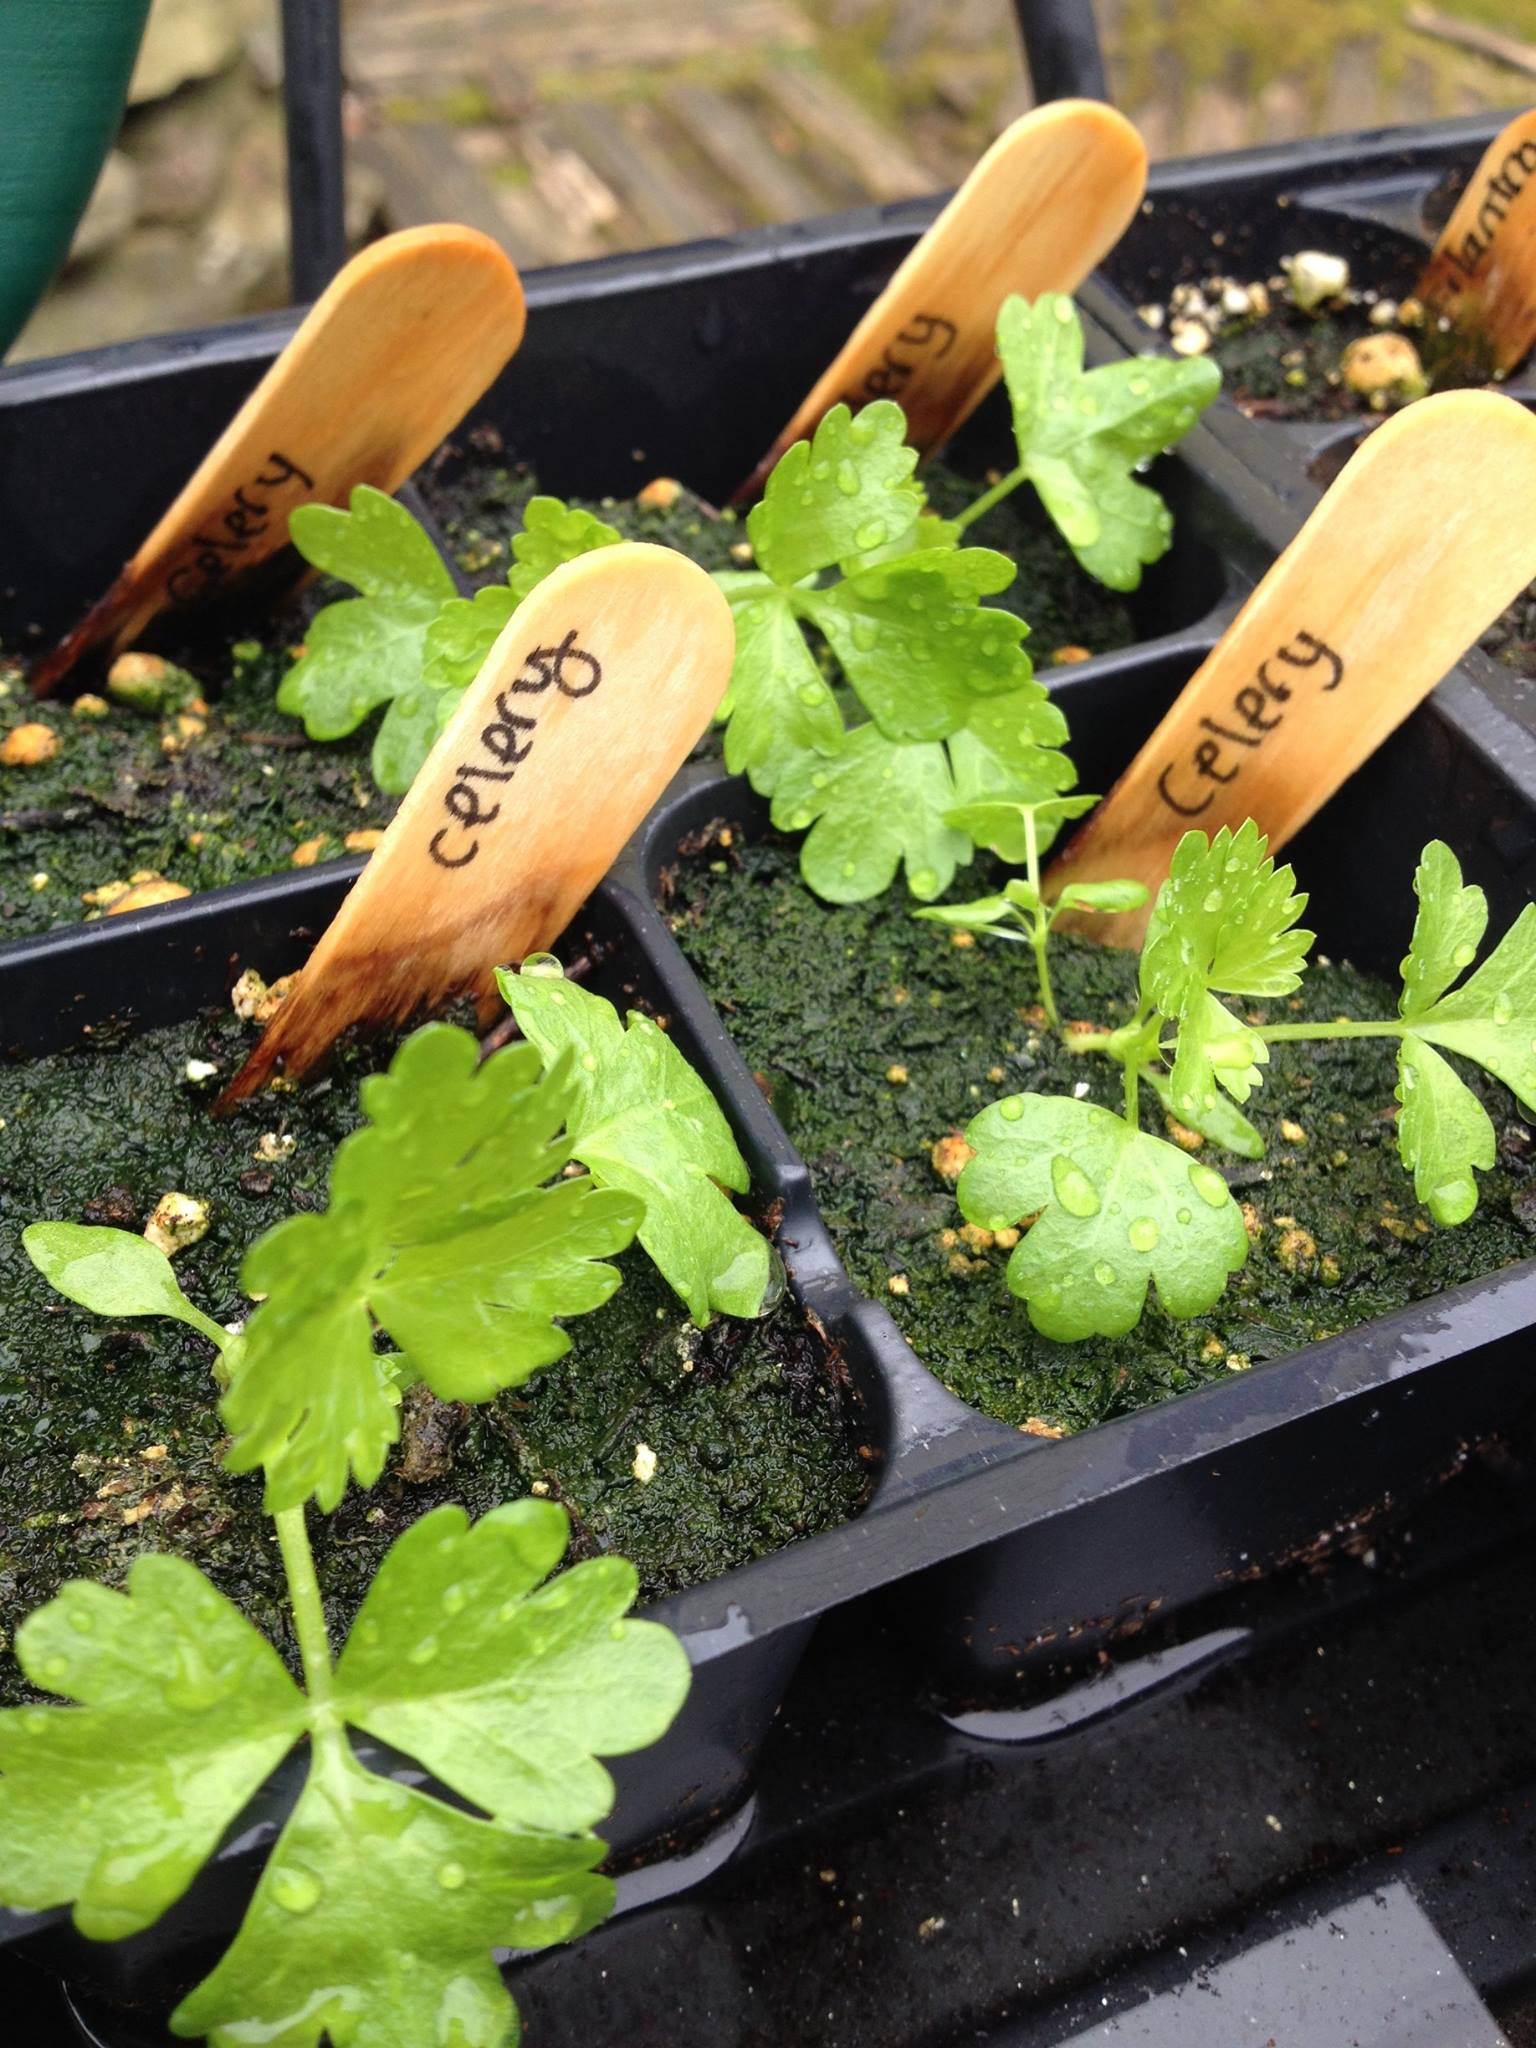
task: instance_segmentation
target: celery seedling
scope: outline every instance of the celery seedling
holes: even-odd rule
[[[140,1556],[123,1591],[73,1580],[17,1630],[15,1654],[31,1683],[74,1704],[0,1711],[0,1898],[32,1911],[70,1903],[82,1934],[119,1940],[148,1928],[181,1897],[261,1784],[298,1743],[308,1743],[308,1772],[230,1948],[172,2015],[171,2030],[229,2048],[258,2039],[280,2048],[410,2048],[451,2039],[462,2048],[510,2048],[518,2023],[492,1951],[563,1942],[597,1923],[613,1904],[594,1825],[612,1808],[613,1784],[597,1759],[643,1747],[665,1732],[688,1690],[688,1658],[664,1627],[624,1618],[638,1593],[634,1568],[618,1557],[593,1558],[549,1579],[567,1547],[567,1516],[553,1501],[525,1499],[471,1521],[459,1507],[439,1507],[403,1533],[385,1554],[339,1656],[333,1656],[305,1519],[305,1494],[337,1499],[351,1470],[371,1479],[391,1435],[391,1390],[413,1372],[457,1398],[481,1399],[557,1357],[568,1341],[550,1318],[596,1306],[618,1282],[600,1258],[629,1240],[640,1203],[582,1180],[541,1185],[570,1155],[555,1136],[570,1090],[562,1070],[543,1077],[532,1046],[509,1048],[477,1067],[475,1040],[447,1025],[428,1025],[363,1090],[370,1123],[337,1151],[330,1211],[281,1225],[253,1248],[246,1274],[270,1291],[242,1337],[231,1338],[184,1297],[165,1257],[125,1231],[38,1222],[24,1234],[33,1262],[75,1301],[109,1315],[170,1314],[197,1327],[220,1352],[237,1469],[265,1462],[303,1681],[192,1563],[171,1555]],[[451,1796],[378,1775],[357,1757],[349,1730],[397,1747]],[[409,1364],[374,1353],[373,1318],[409,1344]]]
[[[1250,820],[1237,833],[1185,834],[1154,906],[1140,962],[1140,999],[1132,1020],[1115,1031],[1069,1033],[1072,1049],[1112,1056],[1124,1071],[1124,1117],[1076,1100],[1015,1095],[982,1111],[966,1134],[976,1153],[959,1178],[958,1198],[967,1218],[994,1230],[1037,1216],[1009,1260],[1009,1283],[1042,1333],[1060,1339],[1125,1334],[1139,1318],[1152,1281],[1170,1314],[1187,1317],[1211,1307],[1246,1256],[1247,1238],[1222,1176],[1139,1128],[1139,1085],[1146,1078],[1173,1113],[1218,1143],[1257,1157],[1263,1141],[1238,1108],[1263,1082],[1271,1044],[1375,1037],[1397,1040],[1398,1146],[1419,1197],[1442,1226],[1464,1222],[1477,1205],[1476,1172],[1494,1164],[1496,1138],[1488,1112],[1443,1054],[1458,1053],[1505,1083],[1528,1110],[1536,1110],[1536,906],[1528,905],[1492,954],[1458,987],[1452,985],[1473,962],[1488,919],[1483,891],[1464,884],[1455,855],[1440,841],[1425,847],[1415,878],[1418,910],[1396,1019],[1267,1024],[1238,1017],[1220,998],[1286,996],[1299,985],[1313,935],[1296,927],[1305,903]]]

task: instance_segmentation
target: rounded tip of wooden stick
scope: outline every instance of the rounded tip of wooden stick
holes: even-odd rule
[[[345,294],[357,286],[401,269],[451,268],[461,281],[466,269],[479,268],[490,291],[505,300],[501,315],[507,322],[507,354],[511,354],[521,339],[526,320],[526,303],[520,272],[501,244],[485,232],[461,223],[431,223],[393,231],[360,249],[337,274],[318,303]]]

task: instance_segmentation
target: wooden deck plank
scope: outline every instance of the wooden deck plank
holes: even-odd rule
[[[739,102],[723,92],[698,84],[674,85],[665,96],[664,106],[698,150],[730,184],[744,195],[754,222],[769,223],[800,219],[831,210],[836,202],[804,175],[793,158],[775,148],[763,126]]]
[[[795,64],[775,64],[764,67],[760,84],[782,111],[816,142],[848,164],[871,198],[884,202],[929,194],[942,182],[903,143],[822,72]]]
[[[594,252],[575,245],[559,221],[546,208],[527,204],[529,195],[508,193],[509,205],[502,205],[502,196],[471,164],[456,146],[454,131],[434,123],[398,123],[360,136],[349,145],[354,156],[375,171],[383,184],[386,210],[394,227],[455,220],[492,236],[522,268]]]
[[[615,193],[652,240],[663,243],[705,237],[729,231],[738,221],[712,196],[699,190],[670,161],[654,132],[654,115],[640,107],[615,108],[594,103],[566,102],[557,111],[562,135]]]

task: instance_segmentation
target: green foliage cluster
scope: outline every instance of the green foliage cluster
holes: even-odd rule
[[[1028,481],[1084,568],[1113,589],[1130,590],[1171,544],[1172,514],[1135,472],[1187,431],[1220,382],[1213,364],[1143,357],[1085,370],[1083,326],[1068,296],[1044,293],[1034,304],[1010,298],[999,313],[997,343],[1011,400],[1019,465],[954,521],[930,513],[899,405],[882,399],[854,414],[840,404],[780,459],[746,525],[757,567],[716,574],[736,618],[737,656],[721,714],[726,764],[772,800],[775,825],[806,836],[801,868],[809,885],[830,902],[861,901],[888,888],[900,870],[919,900],[938,898],[985,838],[988,806],[1050,799],[1072,785],[1064,719],[1032,672],[1019,616],[985,602],[1012,584],[1015,566],[998,551],[962,545],[963,529],[1002,496]],[[365,486],[353,492],[350,511],[310,506],[293,516],[292,540],[309,562],[362,592],[317,613],[302,657],[281,684],[279,708],[302,717],[311,738],[338,738],[387,703],[372,757],[381,789],[403,791],[516,607],[554,567],[621,537],[596,515],[545,496],[530,500],[507,579],[462,599],[430,539],[405,508]]]
[[[1139,1126],[1139,1084],[1145,1079],[1171,1114],[1223,1148],[1254,1159],[1263,1142],[1240,1108],[1261,1085],[1273,1043],[1370,1036],[1397,1040],[1398,1148],[1419,1197],[1442,1226],[1464,1223],[1477,1206],[1476,1172],[1494,1164],[1495,1133],[1488,1111],[1444,1054],[1458,1054],[1506,1084],[1528,1111],[1536,1111],[1536,906],[1527,905],[1495,950],[1462,982],[1485,933],[1488,911],[1482,890],[1464,883],[1456,856],[1440,841],[1425,847],[1413,882],[1419,905],[1396,1019],[1270,1025],[1222,1000],[1284,998],[1299,986],[1313,935],[1297,926],[1306,903],[1251,821],[1235,832],[1185,834],[1154,904],[1140,958],[1138,1007],[1117,1031],[1070,1030],[1067,1045],[1118,1060],[1125,1075],[1125,1116],[1070,1098],[1013,1094],[981,1111],[965,1133],[975,1153],[959,1177],[958,1200],[967,1219],[993,1230],[1028,1223],[1009,1261],[1009,1282],[1043,1335],[1065,1341],[1126,1334],[1139,1319],[1153,1284],[1166,1311],[1180,1317],[1208,1312],[1247,1257],[1247,1231],[1222,1174]],[[1023,923],[1042,963],[1052,914],[1041,908],[1037,881],[1009,883],[1002,895],[928,914],[1007,938]],[[1091,909],[1129,908],[1136,885],[1109,882]]]
[[[773,1252],[722,1191],[747,1189],[747,1171],[714,1098],[658,1029],[563,979],[542,960],[504,981],[529,1039],[481,1058],[473,1036],[442,1022],[422,1027],[360,1091],[366,1123],[337,1149],[327,1209],[283,1221],[248,1252],[241,1281],[260,1301],[242,1332],[228,1334],[185,1298],[165,1253],[129,1232],[53,1221],[28,1226],[25,1249],[59,1292],[104,1316],[170,1315],[193,1325],[216,1346],[231,1470],[263,1470],[304,1666],[297,1683],[268,1642],[190,1561],[140,1556],[122,1592],[76,1580],[20,1626],[15,1652],[30,1682],[73,1703],[0,1712],[0,1898],[29,1910],[73,1903],[76,1926],[96,1940],[135,1935],[176,1903],[259,1786],[298,1744],[307,1744],[307,1775],[230,1949],[172,2015],[173,2031],[228,2047],[257,2037],[287,2048],[419,2048],[424,2040],[503,2048],[517,2023],[491,1951],[565,1941],[602,1919],[613,1899],[595,1826],[611,1808],[614,1787],[598,1760],[657,1740],[687,1693],[688,1658],[665,1628],[627,1618],[638,1584],[626,1560],[603,1556],[557,1574],[569,1527],[557,1503],[529,1498],[470,1520],[445,1506],[411,1526],[386,1553],[339,1656],[332,1656],[304,1519],[308,1500],[332,1509],[350,1483],[373,1484],[397,1435],[401,1388],[419,1380],[444,1399],[478,1403],[557,1361],[570,1345],[559,1319],[593,1310],[620,1284],[609,1258],[638,1234],[701,1325],[718,1309],[754,1316],[769,1298]],[[357,1760],[349,1729],[402,1749],[465,1806],[376,1774]]]

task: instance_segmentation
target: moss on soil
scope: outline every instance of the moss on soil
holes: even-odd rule
[[[343,741],[310,743],[298,721],[277,712],[275,693],[315,609],[347,591],[325,583],[265,614],[201,632],[167,651],[197,677],[209,708],[200,732],[114,704],[99,722],[76,717],[68,703],[34,703],[18,671],[0,664],[0,738],[25,721],[45,723],[61,741],[53,759],[31,767],[0,768],[0,939],[16,938],[101,913],[83,900],[88,893],[148,870],[195,891],[287,870],[300,846],[311,860],[341,856],[347,833],[386,825],[398,802],[375,789],[367,765],[379,713]],[[1020,565],[1020,577],[1000,599],[1029,618],[1037,663],[1068,642],[1102,653],[1136,637],[1127,603],[1085,576],[1028,496],[1022,492],[980,522],[975,539],[1009,552]],[[523,508],[538,486],[530,474],[483,456],[428,492],[458,562],[476,585],[504,578]],[[627,535],[674,546],[710,569],[737,566],[730,549],[745,537],[734,512],[719,514],[685,491],[667,512],[606,500],[592,507]],[[941,510],[954,512],[974,494],[975,486],[937,470],[928,481]]]
[[[1085,1082],[1093,1100],[1121,1107],[1120,1070],[1105,1059],[1069,1054],[1043,1024],[1025,951],[916,922],[902,893],[834,911],[811,896],[797,877],[796,848],[776,839],[750,844],[739,830],[725,859],[716,844],[677,865],[666,901],[672,927],[813,1173],[821,1210],[856,1284],[887,1305],[920,1357],[960,1397],[1008,1423],[1071,1432],[1273,1358],[1530,1255],[1536,1218],[1531,1139],[1507,1093],[1458,1064],[1488,1104],[1501,1135],[1499,1165],[1484,1177],[1476,1217],[1454,1232],[1433,1227],[1395,1155],[1392,1048],[1379,1040],[1276,1046],[1267,1084],[1246,1111],[1267,1139],[1266,1158],[1252,1164],[1203,1147],[1250,1212],[1251,1258],[1215,1309],[1201,1320],[1175,1322],[1154,1301],[1131,1337],[1064,1347],[1038,1336],[1005,1282],[1006,1251],[956,1236],[964,1220],[931,1161],[932,1145],[1002,1094],[1025,1089],[1062,1094]],[[1054,942],[1053,965],[1063,1018],[1115,1025],[1134,1008],[1135,955],[1069,939]],[[1269,1019],[1392,1016],[1395,992],[1344,965],[1316,963],[1297,998],[1269,1006]],[[1143,1126],[1167,1135],[1158,1104],[1143,1090]],[[957,895],[979,894],[989,877],[971,869]]]
[[[250,1312],[237,1284],[241,1256],[257,1234],[295,1210],[321,1206],[333,1146],[357,1124],[356,1081],[379,1054],[344,1053],[329,1078],[294,1095],[261,1098],[223,1121],[209,1115],[209,1089],[186,1081],[188,1058],[214,1060],[227,1075],[250,1044],[253,1028],[225,1014],[135,1037],[105,1031],[83,1047],[0,1071],[0,1457],[0,1621],[6,1631],[74,1574],[119,1582],[139,1551],[170,1548],[192,1557],[288,1651],[280,1562],[260,1505],[260,1480],[226,1475],[207,1342],[180,1325],[151,1320],[109,1323],[55,1297],[24,1256],[19,1233],[34,1218],[115,1221],[135,1229],[162,1193],[174,1188],[213,1201],[210,1233],[175,1262],[186,1292],[222,1324]],[[349,1492],[337,1514],[311,1518],[328,1608],[338,1628],[348,1621],[388,1540],[433,1505],[453,1499],[477,1514],[540,1483],[572,1510],[576,1556],[612,1549],[634,1560],[648,1596],[695,1583],[856,1513],[868,1479],[823,1352],[785,1306],[761,1324],[718,1322],[700,1337],[642,1252],[622,1257],[623,1286],[601,1311],[572,1321],[573,1352],[531,1383],[475,1410],[412,1398],[404,1440],[375,1489]],[[294,1138],[291,1155],[270,1163],[254,1156],[266,1130]],[[655,1478],[642,1486],[630,1470],[638,1442],[657,1453]],[[19,1697],[23,1682],[10,1656],[0,1656],[0,1701]]]

